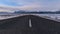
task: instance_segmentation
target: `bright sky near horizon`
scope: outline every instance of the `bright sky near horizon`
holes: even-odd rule
[[[0,6],[6,7],[9,6],[7,7],[12,7],[16,8],[16,7],[23,10],[60,10],[60,0],[0,0]]]

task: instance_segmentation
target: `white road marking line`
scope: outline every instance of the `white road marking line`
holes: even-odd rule
[[[29,27],[31,28],[32,27],[31,20],[30,18],[29,20]]]

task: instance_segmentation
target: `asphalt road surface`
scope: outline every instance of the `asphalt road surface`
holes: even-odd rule
[[[60,22],[58,22],[51,20],[43,18],[38,16],[30,15],[24,15],[26,16],[22,16],[9,19],[3,20],[0,21],[0,34],[60,34]]]

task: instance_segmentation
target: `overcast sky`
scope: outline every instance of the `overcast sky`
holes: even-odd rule
[[[60,0],[0,0],[0,6],[5,7],[11,7],[18,8],[24,10],[54,10],[52,11],[56,10],[60,10]]]

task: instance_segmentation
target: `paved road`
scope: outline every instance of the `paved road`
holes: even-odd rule
[[[24,15],[26,16],[22,16],[9,19],[3,20],[0,21],[0,34],[59,34],[60,32],[60,23],[52,20],[47,19],[40,17],[32,15]],[[29,25],[29,21],[30,19],[30,23]],[[33,27],[28,26],[31,25]]]

